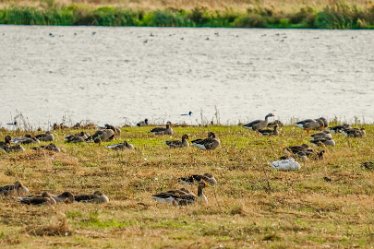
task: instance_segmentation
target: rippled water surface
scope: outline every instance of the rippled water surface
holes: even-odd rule
[[[282,120],[289,121],[291,117],[308,118],[323,116],[351,121],[355,116],[368,122],[374,121],[374,31],[265,30],[255,29],[108,28],[90,27],[42,27],[0,26],[0,122],[3,126],[20,111],[32,124],[43,126],[50,122],[61,121],[64,116],[73,121],[89,119],[99,123],[110,122],[116,124],[138,121],[147,117],[157,122],[170,121],[200,122],[202,116],[209,121],[214,117],[217,109],[221,123],[235,123],[263,117],[267,112],[273,112]],[[179,114],[193,111],[192,117],[184,117]]]

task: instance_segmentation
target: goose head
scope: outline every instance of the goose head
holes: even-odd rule
[[[212,185],[216,185],[217,183],[217,181],[212,174],[208,173],[204,173],[203,177],[204,181],[205,181],[210,184]]]
[[[16,181],[14,184],[15,188],[16,188],[18,193],[23,194],[25,194],[29,192],[29,189],[23,185],[20,181]]]
[[[4,138],[6,139],[4,139],[6,144],[10,144],[12,140],[11,136],[8,135]]]
[[[208,138],[212,138],[212,139],[216,138],[216,137],[215,133],[211,132],[208,133]]]
[[[145,124],[148,125],[148,120],[147,117],[144,121]]]
[[[186,140],[190,138],[189,137],[187,134],[185,134],[182,136],[182,140]]]
[[[270,117],[274,117],[275,115],[272,113],[270,113],[265,116],[265,120],[266,120]]]

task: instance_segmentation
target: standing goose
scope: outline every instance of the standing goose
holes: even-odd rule
[[[130,144],[126,141],[122,142],[124,143],[115,144],[107,146],[107,148],[114,150],[133,150],[134,148],[135,147],[131,144]]]
[[[188,147],[189,145],[188,140],[189,138],[187,134],[183,134],[181,142],[180,140],[176,140],[168,141],[165,142],[167,146],[169,146],[171,148],[177,148]]]
[[[191,141],[192,145],[204,150],[213,150],[217,148],[220,144],[220,141],[213,132],[209,132],[208,135],[209,136],[205,139],[198,139]]]
[[[149,132],[154,134],[157,135],[172,135],[173,133],[173,129],[171,127],[171,123],[169,120],[166,125],[166,127],[158,127],[154,128]]]
[[[56,204],[56,200],[54,199],[52,195],[47,192],[43,192],[41,196],[37,196],[21,197],[19,198],[19,202],[23,204],[32,205],[41,205],[45,204],[50,205]]]
[[[273,127],[273,129],[262,129],[258,130],[258,132],[265,136],[278,136],[279,134],[279,128],[278,124],[275,124]]]
[[[191,185],[197,182],[205,181],[211,185],[216,185],[217,183],[217,181],[213,175],[209,173],[205,173],[202,175],[196,174],[185,177],[181,177],[177,179],[180,183],[187,184]]]
[[[106,195],[99,191],[96,191],[92,194],[88,194],[76,195],[74,198],[76,202],[93,203],[107,203],[109,202],[109,198]]]
[[[25,194],[29,192],[28,188],[23,185],[20,181],[16,181],[14,184],[10,185],[1,186],[0,189],[0,195],[8,196],[13,195],[21,195]]]
[[[44,134],[40,134],[35,136],[35,138],[39,140],[40,141],[50,141],[48,142],[54,141],[54,135],[49,131],[48,131]]]
[[[268,123],[268,118],[270,117],[274,117],[274,114],[270,113],[265,116],[265,120],[256,120],[244,125],[243,127],[249,129],[251,129],[255,131],[262,129],[263,129],[267,128],[269,121]]]
[[[187,205],[196,203],[198,201],[202,201],[208,204],[208,200],[203,191],[203,190],[206,186],[205,182],[201,181],[198,186],[197,195],[197,196],[194,194],[190,192],[179,190],[172,190],[165,192],[163,192],[156,194],[152,196],[155,201],[163,203],[170,203],[176,205]]]

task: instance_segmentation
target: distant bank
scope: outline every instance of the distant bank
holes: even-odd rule
[[[0,24],[27,25],[61,25],[70,26],[79,25],[102,26],[127,26],[170,27],[198,27],[253,28],[301,28],[324,29],[374,29],[374,4],[367,0],[365,5],[346,2],[337,1],[332,4],[322,5],[324,1],[318,6],[296,5],[292,8],[285,9],[280,0],[272,5],[250,5],[246,8],[244,4],[233,7],[228,6],[216,8],[204,7],[183,7],[177,8],[169,6],[163,8],[157,5],[150,8],[133,7],[129,5],[118,5],[112,4],[107,6],[91,4],[73,3],[66,5],[59,4],[56,0],[42,1],[43,4],[25,4],[21,2],[16,5],[10,4],[0,4]],[[287,0],[282,1],[289,4]]]

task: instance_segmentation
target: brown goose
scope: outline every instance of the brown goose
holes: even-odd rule
[[[353,137],[357,138],[360,137],[364,137],[366,134],[365,128],[349,128],[342,131],[342,133],[348,137]]]
[[[197,147],[204,150],[213,150],[217,148],[220,144],[220,141],[213,132],[209,132],[208,134],[208,138],[204,139],[198,139],[194,140],[191,142],[193,146]]]
[[[258,132],[265,136],[278,136],[279,134],[279,128],[278,124],[276,124],[273,127],[275,128],[271,129],[262,129],[258,130]]]
[[[114,126],[109,124],[105,124],[104,127],[100,127],[100,129],[109,129],[113,131],[114,132],[114,136],[116,137],[120,137],[121,131],[120,129]]]
[[[335,146],[335,142],[332,137],[332,136],[329,131],[325,131],[311,135],[312,139],[309,141],[312,143],[321,146],[325,145],[328,146]]]
[[[156,135],[172,135],[173,133],[173,129],[171,127],[171,123],[169,120],[166,125],[166,127],[158,127],[154,128],[149,132]]]
[[[133,150],[134,148],[135,147],[131,144],[130,144],[126,141],[122,142],[124,143],[115,144],[107,146],[107,148],[114,150]]]
[[[44,150],[42,149],[56,152],[61,152],[61,149],[54,144],[52,143],[49,144],[49,145],[37,147],[33,147],[32,149],[37,151]]]
[[[328,124],[327,120],[325,118],[321,117],[322,118],[314,119],[308,119],[301,121],[297,122],[296,125],[301,128],[308,131],[311,130],[315,130],[327,128]]]
[[[267,126],[269,128],[274,128],[275,125],[278,125],[279,128],[283,127],[285,125],[279,120],[274,120],[273,122],[269,122]]]
[[[0,195],[8,196],[11,195],[21,195],[25,194],[29,192],[28,188],[23,185],[20,181],[16,181],[14,184],[10,185],[1,186],[0,189]]]
[[[69,203],[73,203],[75,199],[73,194],[70,192],[63,192],[63,193],[59,195],[51,196],[57,203],[60,202]]]
[[[19,197],[19,202],[23,204],[32,205],[51,205],[56,204],[56,201],[51,194],[47,192],[43,192],[42,195],[38,196]]]
[[[49,131],[45,132],[47,133],[37,135],[34,137],[40,141],[54,141],[54,135]]]
[[[107,203],[109,202],[109,198],[106,195],[99,191],[96,191],[92,194],[88,194],[76,195],[74,198],[76,202],[93,203]]]
[[[85,140],[89,138],[89,134],[86,133],[82,131],[82,132],[72,135],[69,135],[65,137],[65,141],[68,143],[74,143],[85,142]]]
[[[270,117],[274,117],[274,114],[270,113],[265,116],[265,120],[256,120],[244,125],[243,127],[249,129],[251,129],[255,131],[262,129],[263,129],[267,128],[268,124],[268,118]]]
[[[198,186],[197,195],[197,196],[190,192],[185,191],[181,190],[171,190],[166,192],[162,192],[154,195],[152,196],[155,201],[162,203],[170,203],[176,205],[188,205],[193,204],[199,201],[204,201],[202,202],[208,203],[208,200],[203,191],[203,190],[206,186],[205,182],[201,181]]]
[[[87,142],[93,141],[96,143],[111,141],[115,136],[115,132],[111,129],[104,129],[96,131],[93,135],[86,139]]]
[[[217,181],[213,175],[209,173],[204,173],[203,175],[195,174],[196,175],[191,175],[186,177],[182,177],[178,178],[178,180],[180,183],[187,184],[191,185],[197,182],[205,181],[211,185],[216,185],[217,183]]]
[[[189,138],[187,134],[183,134],[181,142],[180,140],[176,140],[168,141],[165,142],[167,146],[169,146],[171,148],[177,148],[188,147],[189,145],[188,140]]]

